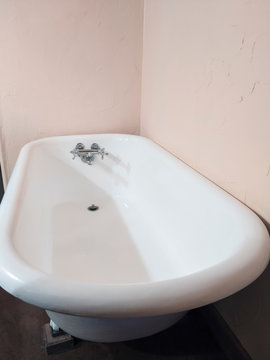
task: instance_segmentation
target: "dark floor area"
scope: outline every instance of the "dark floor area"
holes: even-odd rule
[[[48,322],[48,318],[46,314],[43,310],[23,302],[10,295],[0,288],[0,360],[42,360],[47,358],[50,360],[82,360],[86,359],[97,360],[163,360],[167,359],[174,360],[226,360],[225,356],[220,349],[215,341],[206,324],[198,311],[191,311],[178,323],[169,329],[156,335],[138,340],[119,343],[105,344],[82,341],[78,341],[74,349],[59,354],[49,355],[45,355],[45,351],[42,347],[41,334],[41,330],[43,325]]]

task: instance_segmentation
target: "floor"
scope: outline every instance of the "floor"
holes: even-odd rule
[[[43,360],[47,358],[50,360],[82,360],[86,359],[97,360],[163,360],[167,359],[174,360],[226,360],[225,355],[221,351],[214,339],[207,326],[197,311],[191,311],[177,324],[170,328],[156,335],[146,338],[134,341],[108,344],[94,343],[83,341],[79,341],[73,349],[62,353],[47,356],[42,346],[41,335],[41,329],[43,325],[48,322],[48,318],[46,314],[43,310],[23,302],[0,289],[0,359],[11,360]]]
[[[46,314],[43,310],[23,302],[12,296],[0,288],[0,360],[42,360],[46,359],[53,360],[135,360],[164,360],[168,359],[173,360],[226,360],[225,356],[220,349],[215,341],[206,324],[198,311],[190,311],[179,323],[168,329],[156,335],[138,340],[126,342],[107,344],[78,341],[75,347],[71,350],[57,354],[47,356],[42,345],[42,326],[49,321]],[[3,194],[2,184],[0,179],[0,202]]]

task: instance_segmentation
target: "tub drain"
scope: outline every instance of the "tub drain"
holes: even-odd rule
[[[93,204],[87,208],[89,209],[87,210],[91,211],[95,211],[99,209],[99,207],[97,205]]]

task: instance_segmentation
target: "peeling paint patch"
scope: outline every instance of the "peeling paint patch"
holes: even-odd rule
[[[254,41],[252,45],[251,50],[250,63],[252,63],[254,58],[255,49],[256,43],[256,41]]]
[[[240,51],[243,50],[245,42],[245,35],[243,35],[241,43]]]
[[[254,91],[258,82],[256,82],[258,81],[254,82],[253,86],[249,94],[250,96]]]
[[[270,166],[269,164],[268,169],[266,175],[267,176],[269,176],[270,174]]]

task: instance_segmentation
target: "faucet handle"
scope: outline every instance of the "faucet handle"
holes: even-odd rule
[[[105,152],[105,148],[100,148],[100,147],[97,143],[93,143],[91,146],[91,150],[93,150],[97,151],[103,161],[105,155],[109,155],[107,154],[109,153]]]
[[[105,153],[105,148],[101,148],[103,149],[99,149],[99,154],[102,160],[104,159],[104,155],[108,155],[108,153]]]
[[[76,148],[75,146],[75,150],[81,150],[85,148],[85,145],[81,143],[77,143]]]
[[[74,149],[69,152],[73,155],[73,160],[77,157],[75,156],[79,156],[78,152],[80,151],[78,150],[83,150],[85,147],[85,145],[81,143],[77,143],[77,144]]]
[[[99,151],[100,150],[100,146],[96,143],[94,143],[91,145],[91,149],[94,150]]]

